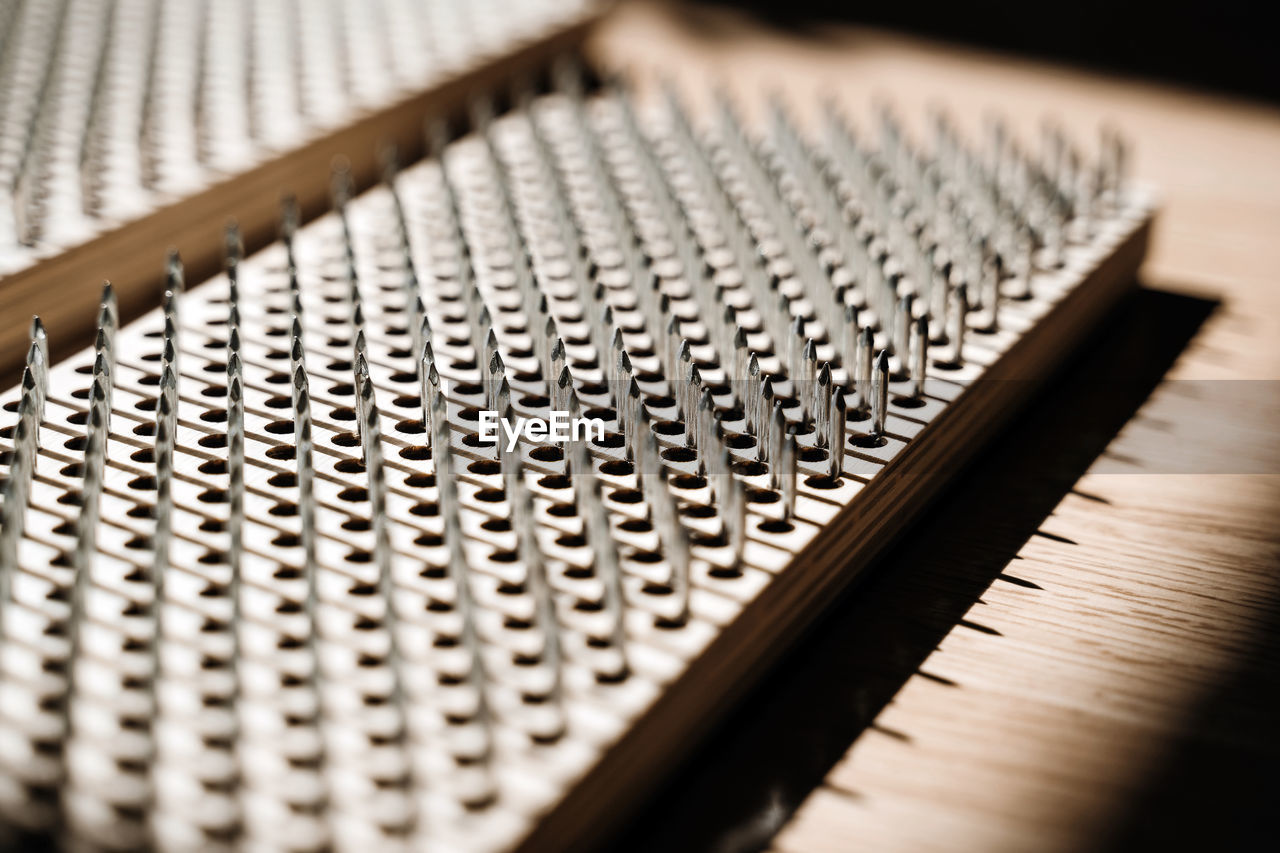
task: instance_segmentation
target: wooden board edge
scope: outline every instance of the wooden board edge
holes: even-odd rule
[[[912,444],[912,452],[901,454],[830,522],[831,535],[817,537],[795,559],[812,567],[807,572],[786,571],[766,587],[629,729],[553,809],[545,815],[520,845],[521,853],[592,848],[655,792],[661,782],[787,649],[792,648],[809,625],[916,519],[994,436],[1033,396],[1134,284],[1149,243],[1153,217],[1148,217],[1082,282],[935,421]],[[967,436],[963,442],[952,441],[955,434]]]

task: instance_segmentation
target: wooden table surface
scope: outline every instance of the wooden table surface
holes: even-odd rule
[[[730,851],[768,847],[789,853],[835,850],[1075,850],[1150,841],[1243,840],[1262,827],[1262,811],[1277,802],[1280,706],[1280,275],[1280,110],[1270,106],[846,26],[783,34],[729,12],[683,11],[643,2],[619,7],[593,45],[600,60],[646,81],[670,73],[692,94],[718,81],[744,98],[778,90],[803,114],[817,92],[834,92],[858,115],[878,96],[889,98],[905,118],[920,118],[929,103],[945,103],[974,134],[984,113],[998,110],[1032,143],[1041,119],[1050,115],[1090,134],[1104,120],[1118,125],[1133,145],[1135,177],[1159,186],[1164,203],[1139,291],[1114,315],[1096,341],[848,600],[840,605],[631,826],[625,843],[638,850],[656,843]]]

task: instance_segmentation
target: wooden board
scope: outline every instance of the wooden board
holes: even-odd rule
[[[9,701],[39,710],[7,720],[5,804],[9,816],[45,828],[58,819],[49,788],[65,777],[66,827],[89,838],[198,838],[192,816],[217,815],[216,833],[231,833],[240,807],[249,838],[270,846],[295,838],[359,847],[391,832],[470,849],[560,849],[594,840],[667,771],[776,653],[913,518],[1131,282],[1145,251],[1153,205],[1145,189],[1127,186],[1089,226],[1077,219],[1061,265],[1044,252],[1025,300],[1006,300],[998,331],[970,338],[959,373],[930,362],[923,406],[890,408],[886,439],[845,456],[842,478],[827,482],[812,459],[797,468],[795,512],[787,518],[764,473],[750,469],[731,481],[754,486],[741,566],[717,536],[705,536],[693,550],[689,619],[662,624],[672,568],[647,533],[626,527],[655,509],[636,505],[659,471],[624,465],[619,443],[599,442],[588,482],[569,483],[561,462],[529,454],[526,471],[536,476],[538,538],[560,606],[554,629],[566,645],[563,738],[533,738],[527,727],[540,716],[528,700],[530,567],[511,546],[514,504],[492,449],[477,444],[469,414],[484,403],[479,350],[465,305],[474,297],[456,262],[462,255],[437,163],[423,162],[399,177],[400,207],[379,187],[348,206],[348,231],[331,215],[300,231],[296,247],[300,309],[284,306],[290,279],[278,243],[240,268],[240,336],[227,335],[227,280],[218,277],[182,298],[175,543],[165,554],[165,642],[174,655],[228,657],[221,635],[242,627],[213,613],[231,604],[221,446],[228,340],[243,340],[251,470],[245,544],[245,630],[255,634],[225,666],[245,669],[245,694],[219,712],[188,719],[175,696],[225,688],[225,678],[178,667],[159,669],[157,732],[184,732],[151,757],[146,738],[88,737],[73,726],[61,751],[36,747],[57,709],[58,668],[37,665],[66,655],[62,634],[91,630],[121,647],[102,660],[79,660],[123,698],[151,689],[129,669],[151,665],[146,641],[124,642],[155,594],[149,571],[150,458],[143,437],[154,412],[162,318],[156,311],[121,331],[104,528],[82,621],[58,631],[57,587],[68,584],[65,548],[79,531],[66,514],[86,468],[59,448],[74,450],[91,351],[56,367],[28,527],[17,556],[9,666],[50,675],[8,685]],[[597,197],[573,194],[574,217],[546,217],[559,201],[555,173],[591,176],[589,135],[633,151],[608,165],[622,174],[637,164],[642,140],[627,136],[620,100],[606,92],[583,105],[554,94],[494,125],[490,147],[473,136],[451,148],[449,168],[477,278],[521,412],[537,408],[543,374],[529,300],[541,295],[571,347],[569,362],[584,401],[625,434],[600,353],[582,343],[589,299],[606,299],[646,379],[643,393],[656,418],[679,420],[650,329],[629,284],[586,296],[569,260],[578,235],[554,231],[604,208]],[[466,555],[462,586],[475,586],[493,721],[456,712],[472,685],[452,675],[451,654],[430,641],[441,583],[442,517],[454,513]],[[300,565],[296,478],[287,467],[290,398],[278,393],[284,329],[280,313],[302,314],[317,433],[318,549],[314,565]],[[418,397],[405,313],[420,295],[426,302],[451,403],[448,457],[437,441],[426,467]],[[384,517],[370,508],[372,467],[352,453],[351,347],[367,333],[371,391],[387,424],[378,439],[396,479]],[[756,168],[748,147],[721,161],[658,117],[649,129],[692,222],[704,222],[711,196],[685,195],[705,158],[722,172],[729,196],[746,211],[755,190],[731,180],[731,170]],[[614,547],[625,554],[625,608],[617,608],[633,671],[621,680],[604,667],[618,650],[600,638],[596,587],[575,577]],[[690,528],[713,535],[719,502],[693,466],[688,436],[666,434],[671,485]],[[274,687],[295,666],[302,576],[318,579],[309,623],[324,654],[318,688],[302,679]],[[700,268],[665,263],[659,287],[686,317],[698,309]],[[96,733],[128,729],[127,703],[99,703],[73,692],[74,719]],[[505,208],[507,192],[539,277],[516,275]],[[766,267],[750,245],[734,256],[742,275],[724,297],[742,300]],[[477,775],[492,770],[499,795],[480,809],[465,798]],[[618,181],[629,210],[639,218],[657,187]],[[481,725],[494,746],[485,759],[450,753],[474,740]],[[705,372],[720,397],[734,394],[724,357]],[[245,728],[232,739],[207,735],[243,709]],[[326,712],[311,722],[289,708],[323,696]],[[616,279],[631,231],[610,232]],[[677,259],[654,231],[643,232],[658,263]],[[319,740],[275,737],[280,728],[318,728]],[[743,418],[732,398],[724,400],[726,436]],[[442,479],[457,476],[457,505],[443,506]],[[610,515],[584,545],[583,515]],[[699,317],[687,335],[708,338],[717,318]],[[798,298],[784,303],[787,333],[794,310],[822,311]],[[388,592],[374,579],[376,551],[386,558]],[[395,632],[406,655],[375,653]],[[760,347],[772,371],[784,340]],[[228,751],[243,758],[245,775],[229,775]],[[594,478],[606,488],[601,502],[582,491]],[[389,778],[384,769],[408,760],[414,772]],[[802,286],[794,267],[774,288]],[[396,606],[401,619],[381,619],[379,606]],[[390,526],[388,540],[374,537],[375,521]],[[841,445],[862,434],[853,422]]]

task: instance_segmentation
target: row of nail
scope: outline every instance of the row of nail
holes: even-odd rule
[[[291,149],[319,131],[341,125],[363,110],[389,103],[406,91],[433,84],[530,34],[553,28],[575,12],[561,4],[514,3],[504,0],[462,4],[389,0],[301,5],[295,0],[205,3],[191,0],[59,0],[16,4],[0,41],[0,101],[7,119],[0,133],[0,183],[13,188],[12,233],[0,235],[0,247],[18,244],[40,251],[81,242],[103,223],[132,219],[161,199],[189,194],[222,175],[242,172],[273,152]]]

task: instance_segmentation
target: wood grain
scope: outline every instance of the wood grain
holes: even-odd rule
[[[738,92],[830,89],[856,110],[878,94],[889,96],[908,120],[933,101],[945,103],[973,130],[986,110],[999,110],[1028,139],[1047,113],[1076,128],[1113,120],[1134,143],[1136,175],[1160,186],[1165,200],[1143,279],[1149,286],[1222,302],[1152,397],[1056,509],[1018,554],[1014,575],[1041,588],[994,583],[905,686],[775,841],[778,850],[963,850],[1080,849],[1121,837],[1135,802],[1188,739],[1211,751],[1231,749],[1275,761],[1274,738],[1262,738],[1267,705],[1238,703],[1221,720],[1206,723],[1200,711],[1242,671],[1275,683],[1277,660],[1265,642],[1280,609],[1280,536],[1274,524],[1280,502],[1280,448],[1275,429],[1280,409],[1280,292],[1273,286],[1280,246],[1280,114],[1273,108],[859,29],[830,27],[810,37],[778,34],[729,14],[682,18],[665,7],[644,4],[624,9],[595,43],[604,61],[642,77],[678,70],[680,79],[718,78]]]

